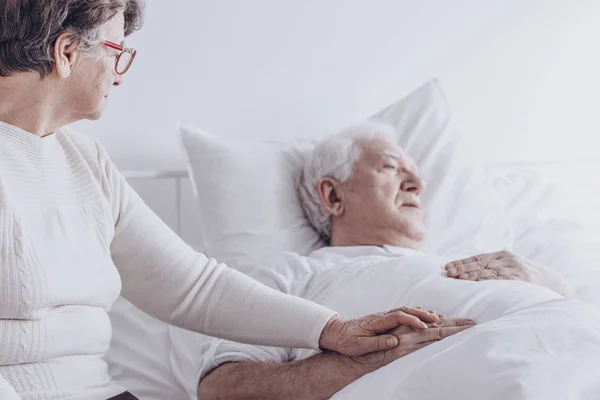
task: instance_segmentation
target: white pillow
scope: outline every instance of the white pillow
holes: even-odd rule
[[[297,175],[306,153],[314,146],[314,142],[297,140],[283,141],[254,141],[222,138],[191,126],[179,126],[179,135],[186,154],[202,222],[199,248],[211,256],[236,266],[256,264],[273,253],[291,251],[304,255],[324,244],[309,223],[300,205],[295,184]],[[425,212],[425,224],[428,231],[422,250],[443,254],[467,254],[497,250],[509,245],[509,232],[502,209],[491,186],[480,169],[473,165],[463,150],[460,136],[450,125],[450,117],[446,101],[437,81],[433,80],[417,89],[404,99],[386,108],[372,117],[392,124],[398,132],[398,142],[416,162],[427,184],[422,199]]]

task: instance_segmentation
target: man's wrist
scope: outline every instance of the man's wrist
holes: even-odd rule
[[[345,375],[349,377],[354,381],[371,372],[375,371],[378,367],[362,359],[362,357],[353,357],[344,355],[340,353],[332,352],[327,352],[322,355],[331,358],[334,360],[335,364],[345,371]]]

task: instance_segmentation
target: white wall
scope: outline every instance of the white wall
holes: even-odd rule
[[[77,123],[77,128],[103,143],[121,168],[179,168],[183,166],[173,130],[178,119],[197,124],[222,135],[263,137],[315,135],[360,120],[397,99],[430,77],[439,76],[448,95],[456,125],[462,130],[474,159],[483,163],[595,158],[600,130],[600,62],[597,41],[600,36],[600,3],[596,0],[455,0],[451,1],[365,0],[253,0],[217,0],[187,1],[149,1],[145,28],[129,41],[140,53],[123,86],[112,91],[108,111],[101,121]],[[169,225],[176,227],[174,185],[173,181],[132,181],[135,188]],[[183,184],[183,238],[194,244],[200,222],[196,218],[189,181]]]
[[[368,0],[312,0],[292,1],[270,0],[219,0],[181,1],[148,1],[146,26],[128,42],[140,52],[122,87],[114,88],[106,114],[101,121],[76,123],[76,128],[102,142],[121,168],[174,168],[182,166],[180,152],[173,133],[177,119],[196,124],[222,135],[263,137],[312,135],[336,129],[364,117],[396,100],[431,76],[440,76],[454,110],[455,120],[471,144],[474,156],[485,162],[555,158],[562,147],[571,158],[579,154],[594,156],[589,137],[597,132],[600,125],[595,111],[599,104],[600,70],[596,40],[600,35],[597,22],[600,9],[598,0],[456,0],[450,1]],[[548,139],[541,146],[539,136]]]
[[[473,156],[484,163],[507,161],[539,161],[596,162],[600,166],[597,154],[600,144],[600,54],[598,42],[600,38],[600,2],[596,0],[552,0],[540,7],[530,16],[510,26],[453,69],[442,74],[442,80],[451,104],[456,125],[463,131],[471,146]],[[600,178],[594,173],[589,177],[600,182]]]

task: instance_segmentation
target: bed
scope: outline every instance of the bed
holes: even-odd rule
[[[429,194],[428,230],[433,233],[424,245],[427,250],[443,254],[482,252],[505,247],[559,270],[572,285],[579,299],[600,309],[600,216],[596,200],[600,198],[600,183],[594,180],[593,165],[563,165],[559,163],[491,165],[481,170],[465,162],[454,129],[448,124],[449,114],[437,82],[430,82],[405,99],[379,112],[376,116],[390,120],[405,131],[412,132],[400,142],[416,159],[430,186],[438,193],[446,191],[444,196]],[[172,227],[199,250],[239,268],[257,263],[273,252],[290,251],[305,254],[322,244],[294,206],[292,173],[311,144],[304,141],[262,143],[253,147],[245,143],[233,143],[192,127],[182,127],[181,139],[189,165],[188,171],[126,171],[125,175],[133,182],[159,180],[172,181],[175,210],[170,212]],[[193,355],[179,345],[180,331],[142,313],[123,299],[119,299],[111,311],[114,328],[112,347],[107,356],[113,378],[143,399],[195,399],[194,372],[181,367]],[[201,221],[208,226],[221,226],[225,229],[199,232],[186,238],[182,222],[188,220]],[[273,186],[266,189],[252,180],[252,176],[266,176]],[[191,182],[194,189],[195,203],[181,193]],[[453,218],[444,217],[448,206],[457,211]],[[224,176],[235,178],[231,185],[220,185]],[[232,186],[244,194],[245,210]],[[202,345],[203,337],[197,334],[196,345]],[[227,198],[226,205],[215,200]],[[236,211],[227,214],[223,209]],[[468,193],[469,201],[462,200]]]

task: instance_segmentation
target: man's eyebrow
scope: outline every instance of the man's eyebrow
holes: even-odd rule
[[[391,157],[395,159],[401,163],[410,167],[416,172],[418,172],[418,166],[413,162],[406,163],[402,158],[402,157],[399,153],[390,151],[385,151],[381,153],[382,156],[387,157]]]
[[[398,158],[399,159],[401,157],[399,153],[394,152],[390,151],[385,151],[381,153],[384,156],[389,156],[394,158]]]

